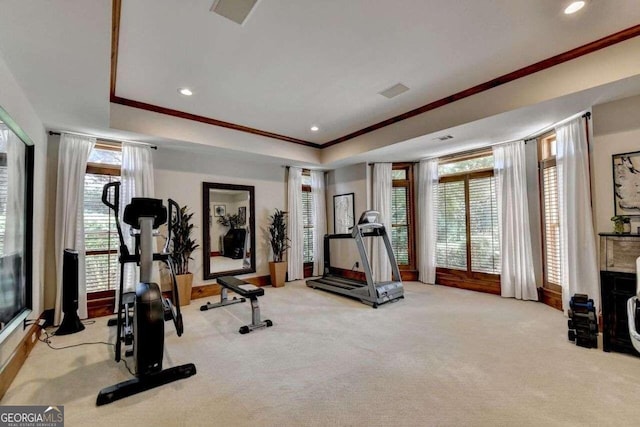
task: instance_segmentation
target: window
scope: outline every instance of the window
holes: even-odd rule
[[[394,163],[392,169],[392,189],[391,212],[391,243],[399,268],[413,270],[415,269],[415,253],[413,217],[413,165],[406,163]]]
[[[438,228],[436,248],[437,282],[444,284],[471,289],[499,293],[500,249],[495,182],[493,174],[493,157],[484,153],[468,158],[453,159],[439,166],[440,182],[438,192]]]
[[[311,187],[311,177],[309,171],[303,171],[302,180],[302,201],[304,234],[303,247],[303,259],[304,263],[313,263],[314,259],[314,250],[313,213],[313,207]],[[305,272],[305,277],[309,277],[306,274]]]
[[[0,254],[4,254],[4,240],[6,223],[7,207],[8,174],[7,166],[6,145],[4,138],[0,138]]]
[[[98,143],[90,155],[85,176],[84,203],[84,216],[86,259],[86,288],[88,293],[114,290],[118,287],[119,273],[118,252],[119,240],[114,216],[112,211],[101,201],[103,186],[108,183],[119,180],[121,159],[119,148]]]
[[[466,203],[465,180],[457,180],[459,181],[440,182],[438,190],[438,213],[437,222],[438,226],[437,235],[436,265],[440,267],[463,270],[467,271],[467,252]]]
[[[541,210],[543,242],[543,257],[544,287],[560,291],[562,274],[559,207],[558,192],[558,180],[556,164],[556,135],[552,134],[539,138],[539,177],[541,193]]]

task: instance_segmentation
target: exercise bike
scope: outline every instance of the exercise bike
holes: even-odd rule
[[[119,201],[120,181],[104,185],[102,200],[115,214],[120,246],[120,278],[117,317],[109,321],[109,326],[116,326],[115,361],[119,362],[122,358],[122,345],[131,347],[125,351],[125,357],[133,356],[135,378],[103,389],[99,392],[96,403],[99,406],[166,384],[195,375],[196,371],[195,365],[190,363],[165,369],[162,367],[164,348],[164,322],[172,319],[179,337],[183,332],[183,324],[175,275],[169,249],[173,229],[180,221],[180,208],[175,201],[168,199],[168,212],[160,199],[144,198],[135,198],[124,208],[123,221],[131,227],[131,232],[135,239],[135,252],[131,255],[125,242],[119,219]],[[174,303],[163,297],[160,287],[151,281],[153,261],[162,262],[168,267],[172,281],[172,296]],[[140,281],[137,285],[135,291],[124,292],[125,264],[134,263],[140,267]],[[153,253],[154,232],[164,223],[168,223],[168,236],[162,253]]]

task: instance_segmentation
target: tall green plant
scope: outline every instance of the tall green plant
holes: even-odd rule
[[[199,246],[191,236],[194,226],[191,222],[194,213],[188,213],[188,206],[183,206],[178,213],[180,220],[176,226],[172,230],[172,248],[171,255],[174,271],[176,275],[185,274],[189,273],[189,260],[192,259],[191,255]]]
[[[270,242],[273,255],[273,262],[282,262],[287,249],[290,247],[288,243],[289,239],[287,236],[287,232],[285,220],[286,212],[276,209],[274,214],[269,216],[270,225],[269,226]]]
[[[239,214],[228,214],[218,218],[217,222],[224,226],[230,227],[231,229],[235,229],[245,225],[245,222],[243,222]]]

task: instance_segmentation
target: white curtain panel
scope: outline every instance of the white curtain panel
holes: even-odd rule
[[[8,129],[5,124],[0,124],[0,152],[6,152],[7,149]],[[0,247],[0,255],[4,255],[9,253],[4,242],[1,249]],[[4,236],[3,237],[6,242],[6,234],[7,230],[5,222]],[[3,212],[5,216],[6,218],[7,213],[7,209]]]
[[[323,274],[324,262],[324,251],[323,247],[324,237],[327,232],[326,193],[325,175],[324,171],[315,171],[311,170],[311,181],[312,203],[313,208],[312,212],[313,234],[313,249],[314,257],[313,276],[319,276]]]
[[[438,159],[425,160],[420,162],[418,172],[419,176],[418,183],[418,205],[417,209],[418,213],[418,260],[419,280],[424,283],[435,284],[436,274],[437,219],[438,205]]]
[[[304,230],[302,200],[302,168],[289,167],[288,178],[288,211],[287,220],[288,236],[290,240],[290,248],[288,252],[288,265],[287,269],[289,281],[304,279],[304,260],[303,256],[304,244]]]
[[[498,218],[500,234],[501,260],[501,296],[519,299],[538,301],[535,279],[529,222],[524,141],[518,141],[513,143],[504,144],[493,147],[494,164]]]
[[[153,160],[152,154],[150,146],[123,142],[122,149],[120,204],[119,220],[121,223],[123,234],[130,253],[133,254],[135,249],[135,240],[130,234],[131,227],[122,221],[124,209],[131,201],[135,197],[143,197],[154,198],[154,183]],[[125,292],[134,291],[135,287],[139,280],[139,268],[133,263],[125,263],[124,286]],[[154,271],[154,281],[157,281],[156,269]],[[118,291],[116,291],[116,300],[118,300]]]
[[[391,208],[392,186],[392,163],[377,163],[373,165],[372,182],[372,208],[380,213],[380,220],[383,224],[390,240],[392,232],[391,225]],[[371,259],[373,277],[378,282],[391,280],[391,265],[389,259],[383,240],[380,238],[376,238],[373,243],[373,247]]]
[[[24,143],[12,132],[5,127],[3,133],[6,144],[7,160],[7,179],[8,177],[6,200],[6,218],[4,242],[4,254],[17,253],[22,252],[24,247],[24,237],[25,225],[24,221],[25,213],[25,169],[26,147]],[[23,256],[23,266],[25,261]]]
[[[562,286],[563,308],[566,314],[569,307],[569,300],[576,293],[588,294],[595,302],[597,307],[600,307],[599,289],[599,274],[597,261],[595,236],[592,218],[588,156],[588,142],[584,119],[578,118],[556,128],[557,153],[556,157],[558,180],[562,266]]]
[[[62,133],[60,141],[57,180],[55,231],[55,254],[57,283],[54,316],[54,324],[59,325],[62,319],[63,263],[63,254],[65,249],[73,249],[78,252],[79,260],[78,282],[79,286],[78,294],[79,314],[80,318],[87,318],[87,313],[85,261],[84,208],[84,182],[88,158],[96,142],[96,138]]]

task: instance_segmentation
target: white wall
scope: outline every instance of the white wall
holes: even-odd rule
[[[596,232],[613,232],[613,225],[610,219],[614,214],[613,175],[612,170],[612,155],[622,153],[640,151],[640,95],[596,106],[592,110],[592,118],[593,134],[591,164],[592,170],[592,177],[593,207]]]
[[[285,168],[278,165],[248,161],[242,162],[234,161],[209,154],[187,152],[164,148],[160,148],[154,155],[155,183],[155,197],[164,199],[171,198],[182,206],[186,205],[194,212],[193,221],[196,227],[195,238],[200,246],[193,255],[194,259],[190,264],[190,269],[194,276],[194,286],[214,282],[203,280],[203,264],[202,241],[203,232],[202,203],[202,190],[203,182],[249,185],[255,186],[256,243],[256,273],[241,276],[239,277],[268,276],[269,248],[267,237],[268,217],[276,208],[284,210],[286,197]]]
[[[327,207],[327,228],[329,235],[334,233],[333,196],[343,194],[354,193],[354,199],[355,221],[357,221],[361,213],[367,209],[369,205],[367,182],[368,167],[366,163],[361,163],[333,170],[328,172],[327,177],[326,205]],[[332,240],[330,248],[331,266],[351,270],[356,261],[360,261],[360,257],[354,240],[350,239]],[[363,271],[361,266],[355,270]]]
[[[34,173],[34,202],[33,225],[33,298],[32,302],[33,312],[30,317],[35,319],[43,312],[43,295],[44,271],[42,267],[44,260],[44,230],[45,206],[44,202],[45,196],[45,169],[47,141],[43,124],[21,88],[17,82],[0,54],[0,104],[3,108],[31,139],[35,146]],[[26,331],[19,327],[0,345],[0,366],[4,365],[23,337]]]

